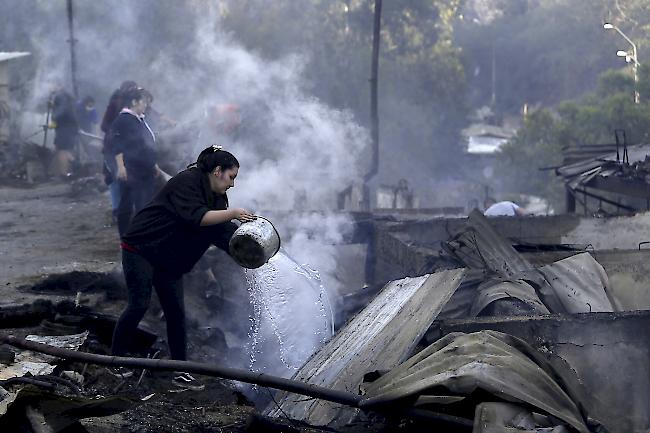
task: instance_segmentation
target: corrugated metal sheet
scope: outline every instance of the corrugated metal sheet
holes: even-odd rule
[[[639,170],[638,166],[643,164],[650,152],[650,144],[627,146],[627,159],[629,163],[623,164],[624,148],[620,148],[617,156],[617,152],[611,152],[563,166],[556,169],[556,174],[563,177],[569,190],[575,192],[585,192],[588,187],[596,190],[605,191],[626,197],[650,198],[650,186],[645,180],[646,174],[645,169]],[[606,197],[594,196],[608,203],[629,211],[635,211],[633,207],[611,201]]]
[[[622,311],[609,289],[609,279],[603,267],[588,253],[581,253],[542,267],[538,271],[550,285],[567,313],[603,312]]]
[[[590,432],[579,408],[582,402],[573,400],[584,393],[581,389],[566,391],[573,385],[577,386],[575,379],[567,378],[572,374],[567,368],[561,371],[551,365],[544,356],[521,339],[495,331],[482,331],[469,334],[456,333],[445,336],[375,381],[361,387],[367,398],[361,402],[361,407],[369,408],[390,405],[409,404],[439,411],[441,406],[447,406],[463,402],[456,397],[467,397],[479,390],[493,394],[496,398],[536,408],[543,413],[554,416],[581,433]]]
[[[597,311],[620,311],[619,307],[609,292],[609,282],[603,267],[588,253],[576,255],[539,269],[535,268],[513,248],[509,241],[495,231],[488,219],[475,209],[469,216],[466,227],[445,244],[445,249],[471,269],[485,269],[484,280],[474,283],[475,296],[466,317],[476,316],[493,302],[510,297],[519,300],[538,313],[571,313]],[[459,298],[452,298],[451,305]],[[466,296],[464,306],[467,307]]]
[[[476,294],[468,315],[472,316],[480,313],[492,302],[509,297],[519,300],[532,308],[533,312],[544,313],[562,311],[559,302],[553,302],[552,296],[553,292],[547,285],[542,278],[537,277],[538,283],[533,285],[528,279],[524,280],[519,276],[525,273],[535,275],[535,269],[526,259],[513,248],[510,242],[494,230],[488,219],[479,210],[475,210],[470,213],[464,228],[449,241],[443,244],[444,249],[471,269],[485,269],[485,275],[483,281],[494,279],[498,284],[482,282],[476,286]]]
[[[525,313],[538,314],[549,314],[550,312],[547,308],[541,301],[533,286],[522,280],[510,281],[488,280],[479,285],[476,292],[470,312],[471,317],[478,316],[488,306],[494,302],[502,299],[513,298],[517,299],[523,302],[528,309]]]
[[[513,277],[521,272],[534,268],[529,262],[513,248],[511,243],[495,231],[485,216],[476,209],[471,212],[463,229],[442,246],[450,254],[462,262],[470,269],[484,269],[503,278]]]
[[[566,165],[556,169],[556,173],[564,177],[572,177],[584,173],[597,167],[601,167],[604,163],[617,161],[616,152],[608,153],[589,159],[571,164]],[[628,146],[627,148],[629,163],[639,162],[644,160],[646,155],[650,155],[650,144],[639,144],[641,145]],[[623,151],[622,146],[618,154],[622,159]]]
[[[389,283],[373,300],[369,305],[349,322],[310,359],[292,378],[296,380],[351,392],[356,392],[366,373],[371,371],[391,369],[407,358],[462,280],[465,269],[455,269],[415,278],[407,278]],[[265,412],[272,416],[287,416],[315,425],[345,424],[354,418],[354,410],[337,404],[282,392],[278,400],[280,405],[270,405]]]

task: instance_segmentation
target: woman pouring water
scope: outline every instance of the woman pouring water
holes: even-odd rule
[[[251,212],[240,208],[228,209],[227,190],[233,186],[239,170],[239,163],[233,155],[217,146],[211,146],[201,152],[196,162],[172,178],[150,203],[134,216],[127,232],[122,238],[122,265],[128,291],[128,304],[118,320],[113,336],[112,355],[123,356],[131,346],[137,326],[148,309],[153,287],[157,292],[166,320],[170,357],[175,360],[186,360],[186,334],[182,276],[190,270],[212,244],[228,252],[228,243],[237,226],[231,221],[236,219],[242,222],[252,221],[256,218]],[[175,373],[172,380],[175,385],[185,388],[199,390],[204,386],[188,373]],[[111,370],[114,374],[126,377],[133,373],[121,368]]]

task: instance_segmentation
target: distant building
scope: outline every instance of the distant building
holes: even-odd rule
[[[476,155],[490,155],[495,153],[508,141],[516,134],[514,130],[498,126],[479,123],[475,123],[460,132],[467,142],[466,153]]]

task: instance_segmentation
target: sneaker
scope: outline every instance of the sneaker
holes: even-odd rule
[[[131,370],[127,368],[123,367],[108,367],[107,370],[110,374],[116,377],[121,379],[125,379],[133,376],[134,372]]]
[[[188,373],[184,372],[174,372],[172,380],[172,384],[178,387],[191,390],[198,391],[202,390],[206,387],[203,383]]]

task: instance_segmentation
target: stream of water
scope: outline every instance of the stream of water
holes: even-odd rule
[[[253,315],[250,320],[248,354],[249,354],[249,370],[289,377],[326,341],[334,334],[334,324],[332,307],[326,290],[317,271],[306,265],[297,264],[282,248],[268,263],[257,269],[246,271],[246,278]]]

